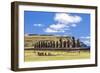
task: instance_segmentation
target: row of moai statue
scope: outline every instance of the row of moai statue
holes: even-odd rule
[[[80,47],[80,40],[78,38],[76,41],[74,37],[73,37],[70,39],[63,40],[63,38],[61,38],[57,41],[51,40],[43,40],[39,41],[34,44],[34,48],[71,48]]]

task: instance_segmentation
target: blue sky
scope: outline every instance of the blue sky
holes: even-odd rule
[[[88,42],[90,42],[89,38],[90,40],[90,14],[76,13],[68,13],[62,12],[64,13],[56,12],[45,12],[29,11],[24,11],[24,33],[27,34],[47,34],[60,35],[64,35],[73,36],[80,39],[88,44],[91,44]]]

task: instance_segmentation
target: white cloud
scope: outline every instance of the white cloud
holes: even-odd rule
[[[30,36],[28,34],[24,34],[24,36]]]
[[[75,24],[70,25],[73,27],[74,27],[78,26]]]
[[[90,45],[90,36],[83,36],[79,38],[82,39],[80,40],[86,44],[86,45]]]
[[[33,26],[40,27],[44,25],[41,24],[33,24]]]
[[[83,41],[86,45],[90,45],[90,41],[89,40],[85,40]]]
[[[45,32],[51,33],[54,32],[65,32],[65,30],[69,30],[69,27],[68,27],[63,24],[53,24],[51,25],[47,28],[46,28]],[[66,27],[66,28],[65,29],[65,27]]]
[[[80,16],[67,14],[68,13],[56,13],[54,20],[60,23],[65,24],[77,23],[81,21],[82,19]]]
[[[56,13],[54,17],[54,22],[55,20],[56,24],[52,24],[48,27],[45,29],[45,32],[51,33],[54,32],[65,32],[66,30],[70,30],[70,27],[76,27],[77,26],[77,22],[78,24],[82,19],[80,16],[67,14],[68,13]],[[48,32],[48,30],[49,30],[49,31]]]
[[[62,29],[66,26],[63,24],[53,24],[49,26],[51,28],[57,30]]]
[[[48,28],[44,31],[47,32],[57,32],[57,31],[50,28]]]
[[[52,33],[64,32],[66,31],[62,30],[57,30],[50,28],[48,28],[44,30],[45,32]]]
[[[90,39],[90,36],[86,36],[86,37],[83,36],[79,38],[84,39]]]

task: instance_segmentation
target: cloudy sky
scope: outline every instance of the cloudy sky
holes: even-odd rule
[[[90,43],[90,14],[76,13],[67,13],[63,12],[65,13],[55,12],[43,12],[29,11],[25,11],[24,14],[24,33],[27,34],[47,34],[60,35],[64,35],[73,36],[80,39],[80,40],[89,45]]]

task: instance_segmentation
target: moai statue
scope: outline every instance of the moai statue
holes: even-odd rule
[[[44,39],[44,48],[46,48],[46,43]]]
[[[50,41],[50,48],[52,48],[52,41]]]
[[[49,41],[47,41],[47,48],[49,48]]]
[[[67,42],[67,46],[69,49],[70,45],[70,42],[68,38]]]
[[[43,39],[43,48],[45,48],[45,41]]]
[[[50,41],[48,41],[48,48],[50,48]]]
[[[47,41],[45,41],[45,48],[47,48]]]
[[[62,48],[62,38],[59,39],[60,43],[60,48]]]
[[[34,44],[34,48],[36,48],[36,44]]]
[[[38,41],[36,44],[36,48],[38,48]]]
[[[45,46],[47,49],[47,41],[45,41]]]
[[[52,41],[52,48],[54,48],[54,41]]]
[[[66,46],[67,42],[65,40],[63,43],[63,47],[66,48]]]
[[[51,48],[53,48],[53,41],[51,41]]]
[[[41,41],[41,48],[43,48],[43,41]]]
[[[42,48],[42,41],[40,41],[40,48]]]
[[[40,48],[40,41],[38,41],[38,48]]]
[[[56,48],[58,48],[58,44],[59,44],[57,40],[56,42]]]
[[[48,41],[46,41],[46,48],[48,48]]]
[[[77,41],[77,47],[80,47],[80,40],[79,39],[75,40]]]
[[[75,39],[76,38],[72,37],[72,43],[73,41],[72,47],[75,47]]]

